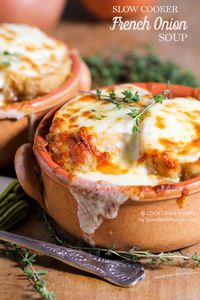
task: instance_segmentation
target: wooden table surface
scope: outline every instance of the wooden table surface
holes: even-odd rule
[[[51,258],[39,255],[37,261],[34,265],[36,269],[46,269],[48,273],[45,277],[48,289],[55,292],[56,298],[58,300],[100,300],[104,299],[109,300],[167,300],[171,299],[182,300],[196,300],[200,299],[200,268],[195,268],[188,264],[182,262],[177,265],[171,266],[163,265],[153,269],[146,269],[146,278],[136,286],[131,288],[120,288],[104,281],[94,276],[75,269]],[[0,300],[27,300],[40,299],[40,298],[15,261],[9,257],[3,255],[0,250]],[[49,232],[43,220],[39,215],[36,208],[34,208],[28,219],[19,225],[15,230],[15,232],[34,238],[52,242]],[[183,250],[183,254],[191,254],[195,252],[200,253],[200,244]]]
[[[171,299],[182,300],[195,300],[200,299],[200,269],[194,269],[186,265],[172,266],[163,266],[157,269],[146,271],[147,275],[145,280],[140,283],[136,286],[130,289],[120,288],[67,266],[50,258],[40,256],[36,267],[48,270],[46,277],[49,289],[55,292],[57,300],[80,300],[84,299],[93,300],[100,300],[104,299],[109,300],[167,300]],[[135,32],[111,32],[109,29],[109,23],[84,23],[74,22],[62,23],[54,30],[53,34],[62,39],[72,46],[78,48],[81,54],[91,54],[113,48],[135,49],[147,42],[153,44],[158,54],[165,59],[171,58],[183,67],[190,68],[200,79],[200,69],[199,56],[200,50],[199,35],[197,23],[199,16],[199,0],[187,1],[189,0],[176,0],[176,4],[179,5],[180,10],[179,19],[187,19],[190,25],[188,40],[184,43],[159,43],[153,32],[140,32],[136,34]],[[0,293],[0,299],[4,300],[39,299],[38,295],[24,276],[21,270],[17,267],[16,262],[11,259],[0,254],[0,282],[1,286]],[[35,238],[50,241],[51,239],[44,223],[34,209],[28,219],[16,228],[16,232]],[[184,251],[190,253],[196,251],[200,253],[200,244]],[[168,0],[167,5],[174,4],[174,0]],[[166,1],[162,0],[161,3],[166,5]]]

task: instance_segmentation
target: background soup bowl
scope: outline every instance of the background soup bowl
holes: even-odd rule
[[[148,14],[141,11],[141,6],[151,6],[155,5],[158,1],[159,0],[142,0],[144,1],[136,0],[85,0],[81,0],[81,1],[88,10],[93,14],[100,19],[104,20],[108,20],[115,16],[122,16],[128,18],[139,18],[146,15]],[[138,7],[136,12],[128,7],[134,7],[132,6]],[[120,12],[118,9],[120,6]]]
[[[0,12],[0,22],[5,23],[11,22],[12,23],[21,23],[28,24],[39,27],[44,29],[48,29],[54,26],[58,21],[67,2],[66,0],[27,0],[0,0],[1,9]]]
[[[78,90],[87,90],[91,88],[91,77],[89,69],[81,59],[77,51],[70,48],[69,52],[72,63],[72,69],[70,75],[62,85],[53,91],[41,97],[38,97],[32,100],[21,101],[6,105],[5,109],[0,108],[0,169],[12,165],[14,161],[14,155],[19,146],[26,142],[30,141],[33,137],[34,130],[40,119],[51,109],[55,106],[63,103],[77,94]],[[7,118],[2,117],[9,112],[20,112],[24,115],[21,119]]]
[[[125,195],[128,200],[120,206],[117,217],[113,219],[105,219],[92,237],[92,241],[98,245],[109,248],[114,244],[117,249],[122,249],[126,250],[136,246],[156,252],[165,251],[169,251],[181,248],[194,244],[200,241],[200,176],[177,184],[167,184],[153,187],[145,186],[118,186],[102,183],[97,183],[87,180],[82,179],[76,176],[72,176],[54,162],[47,151],[45,137],[48,132],[51,122],[57,108],[47,114],[38,126],[35,136],[34,145],[26,144],[20,147],[17,152],[15,158],[15,167],[18,178],[25,191],[41,205],[63,229],[81,240],[84,236],[80,228],[77,213],[77,202],[69,189],[76,187],[82,194],[98,196],[99,191],[104,196],[108,196],[108,191],[114,192],[117,198],[118,193]],[[172,85],[171,87],[173,96],[190,96],[200,99],[200,90],[182,86]],[[138,83],[136,84],[156,94],[167,88],[165,84],[153,83]]]

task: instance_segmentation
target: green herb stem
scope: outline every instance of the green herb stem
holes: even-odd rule
[[[88,94],[94,96],[98,99],[101,100],[105,100],[111,102],[116,105],[117,108],[120,109],[126,104],[126,107],[130,107],[131,109],[130,103],[135,103],[137,104],[140,100],[139,92],[132,93],[131,90],[125,90],[121,93],[125,96],[121,97],[117,95],[114,90],[105,94],[102,93],[102,90],[98,89],[97,88],[96,92],[85,91],[81,91],[81,93]],[[166,99],[166,95],[170,95],[171,91],[170,89],[167,89],[158,94],[154,95],[152,98],[153,102],[144,108],[138,109],[134,107],[126,114],[129,115],[134,121],[134,123],[132,128],[132,132],[135,133],[139,130],[139,122],[146,112],[147,111],[157,103],[158,103],[162,104],[165,99]],[[100,120],[106,116],[99,114],[97,116],[96,110],[92,110],[96,112],[95,113],[94,117],[96,120]],[[166,86],[170,86],[169,82]]]
[[[83,245],[84,246],[78,245],[73,245],[68,242],[62,238],[58,235],[55,229],[52,225],[50,219],[43,210],[42,215],[46,225],[51,235],[57,243],[71,248],[88,252],[101,256],[103,254],[107,256],[111,256],[121,258],[119,259],[125,260],[146,263],[149,265],[156,265],[162,263],[172,264],[175,263],[175,260],[181,260],[186,262],[190,262],[194,263],[195,267],[200,267],[200,256],[195,252],[190,256],[184,255],[180,252],[163,252],[156,254],[149,251],[144,251],[140,250],[136,247],[134,247],[128,251],[121,251],[115,250],[114,246],[109,249],[97,247],[91,247]]]
[[[46,275],[48,271],[44,270],[36,270],[33,265],[33,263],[37,261],[36,260],[37,255],[35,254],[30,254],[28,250],[19,246],[15,244],[7,243],[3,242],[4,245],[6,249],[3,254],[11,255],[17,260],[20,266],[24,273],[32,283],[35,288],[42,298],[42,299],[53,300],[55,299],[54,293],[49,291],[48,291],[46,282],[43,278],[42,276]]]

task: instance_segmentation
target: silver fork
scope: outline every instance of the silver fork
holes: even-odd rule
[[[23,236],[0,230],[0,240],[20,245],[20,246],[35,250],[41,253],[54,258],[61,261],[66,264],[85,271],[96,275],[116,285],[123,287],[130,287],[136,284],[145,277],[144,268],[140,263],[112,260],[99,257],[83,251],[57,245],[33,239]]]

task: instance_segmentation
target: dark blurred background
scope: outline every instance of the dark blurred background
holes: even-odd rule
[[[68,2],[66,6],[62,16],[62,20],[83,21],[98,21],[97,18],[92,15],[84,6],[79,0],[68,0]]]

